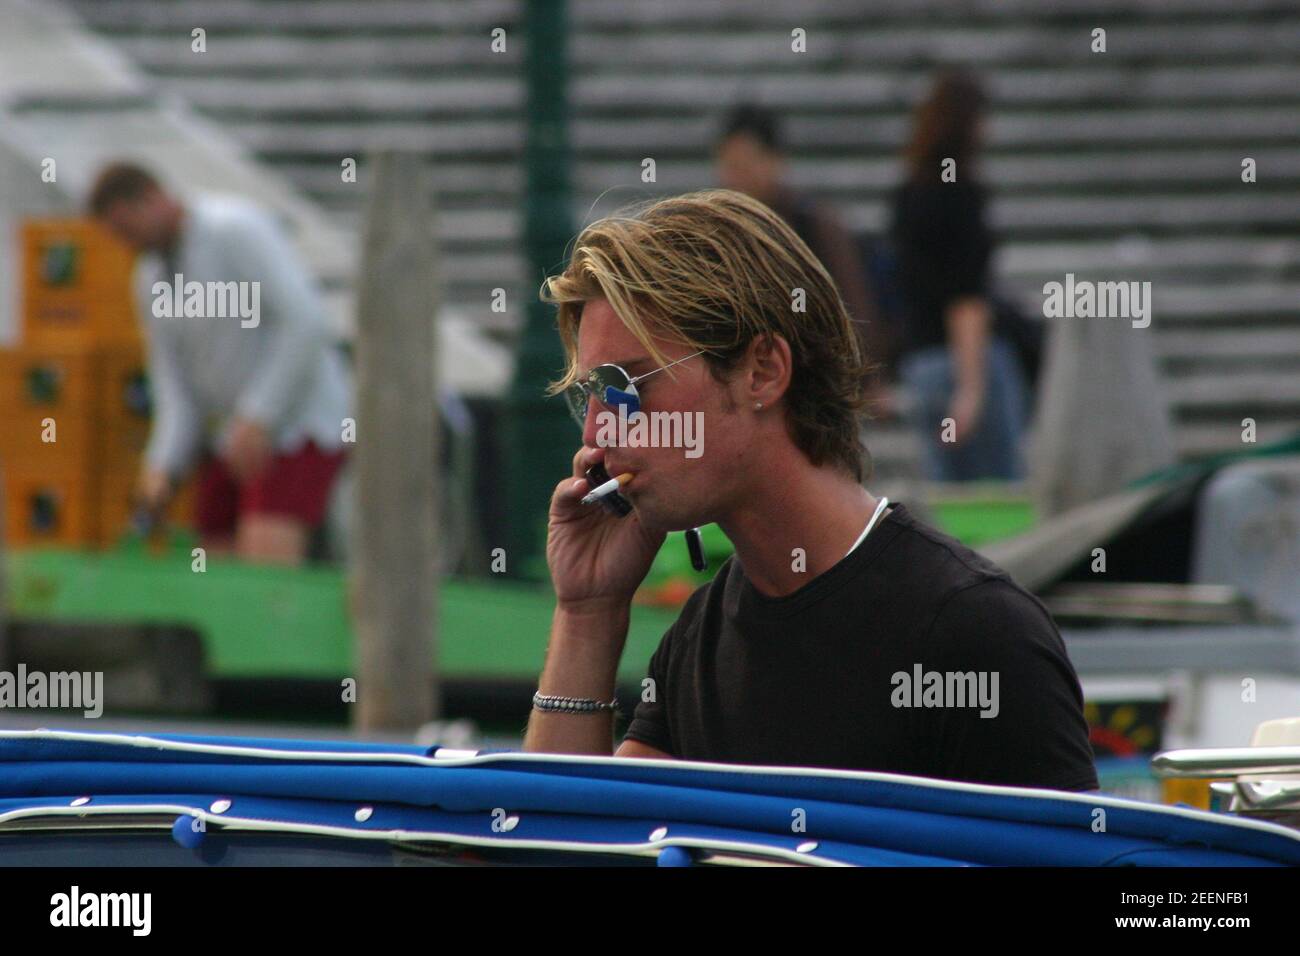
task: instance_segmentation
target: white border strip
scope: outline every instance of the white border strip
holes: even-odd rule
[[[79,806],[56,806],[21,808],[0,814],[0,825],[19,819],[70,816],[120,816],[150,813],[196,817],[214,825],[213,832],[228,830],[239,832],[264,831],[345,838],[392,843],[439,842],[462,846],[499,847],[526,849],[544,849],[654,857],[665,847],[672,846],[712,850],[776,859],[795,864],[852,868],[852,864],[817,855],[735,841],[687,837],[669,837],[659,841],[635,843],[589,843],[574,841],[482,837],[438,831],[390,830],[361,830],[332,825],[273,821],[213,814],[200,808],[168,804]],[[0,857],[3,852],[5,831],[0,831]],[[30,831],[15,830],[8,832],[17,835]]]

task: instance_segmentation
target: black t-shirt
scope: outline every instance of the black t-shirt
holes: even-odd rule
[[[869,770],[996,784],[1088,791],[1098,785],[1082,709],[1082,692],[1057,628],[1043,605],[992,563],[950,537],[916,520],[897,502],[851,554],[792,594],[773,599],[754,589],[734,554],[722,565],[712,582],[696,590],[650,660],[655,700],[638,704],[626,736],[680,758],[709,761]]]
[[[900,187],[894,196],[892,234],[897,264],[897,284],[904,315],[902,354],[946,342],[945,312],[955,299],[987,293],[989,263],[994,242],[985,224],[985,194],[979,184],[961,181],[952,183],[927,183],[909,182]]]

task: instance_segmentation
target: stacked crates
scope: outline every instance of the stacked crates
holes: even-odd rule
[[[131,294],[132,253],[93,221],[78,219],[30,220],[21,226],[22,286],[20,339],[17,347],[0,350],[0,468],[4,476],[6,539],[15,545],[109,546],[129,529],[132,495],[151,421],[144,352]],[[178,499],[170,518],[181,518],[186,504]]]

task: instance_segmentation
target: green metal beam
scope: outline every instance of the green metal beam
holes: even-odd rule
[[[528,267],[525,289],[525,319],[518,346],[516,368],[506,407],[506,472],[510,543],[507,553],[507,573],[512,576],[545,577],[545,529],[551,491],[569,471],[580,437],[560,399],[543,399],[544,386],[561,372],[564,360],[554,321],[554,309],[537,300],[536,293],[545,277],[563,269],[566,243],[572,238],[568,98],[567,20],[565,0],[532,0],[523,6],[526,39],[525,244]]]

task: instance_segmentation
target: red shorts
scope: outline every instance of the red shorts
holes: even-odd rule
[[[276,454],[257,478],[246,484],[239,483],[219,457],[207,456],[200,464],[196,478],[195,499],[195,522],[198,532],[205,537],[234,535],[240,517],[249,514],[266,514],[295,518],[310,528],[320,525],[324,517],[333,481],[346,456],[344,451],[324,452],[310,440],[295,452]]]

